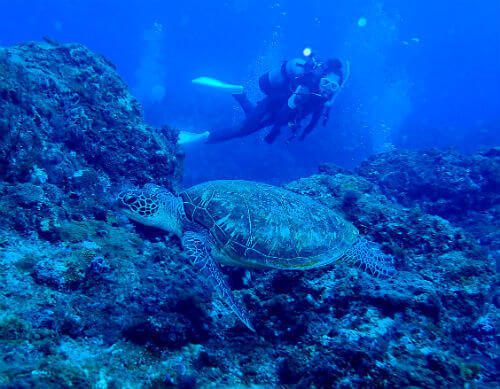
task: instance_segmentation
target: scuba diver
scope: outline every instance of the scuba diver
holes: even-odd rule
[[[286,125],[291,129],[291,135],[286,142],[289,142],[297,136],[300,129],[302,120],[311,115],[309,122],[302,132],[298,139],[301,141],[314,129],[321,118],[323,117],[322,124],[325,127],[328,121],[330,110],[340,90],[349,76],[349,65],[347,62],[344,70],[341,60],[335,59],[331,59],[322,64],[317,65],[312,72],[305,75],[304,80],[301,80],[294,92],[290,96],[286,104],[282,109],[281,117],[277,121],[265,138],[266,142],[272,143],[280,133],[282,127]]]
[[[179,143],[183,144],[203,140],[207,143],[216,143],[248,135],[263,128],[273,126],[265,139],[268,143],[272,143],[280,133],[282,127],[289,126],[292,130],[293,135],[290,140],[297,134],[301,121],[309,115],[312,115],[310,121],[299,138],[301,140],[314,129],[320,118],[324,115],[323,125],[326,125],[329,110],[338,92],[345,82],[347,73],[339,59],[333,59],[320,63],[317,59],[304,49],[306,60],[298,58],[286,61],[278,68],[264,74],[259,80],[260,89],[266,96],[254,105],[247,97],[242,86],[229,84],[207,77],[196,78],[193,82],[200,84],[229,90],[242,107],[245,113],[246,117],[240,124],[235,126],[199,134],[182,131],[179,136]]]

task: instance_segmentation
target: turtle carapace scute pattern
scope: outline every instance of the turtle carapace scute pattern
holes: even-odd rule
[[[358,238],[358,230],[334,211],[309,198],[275,186],[250,181],[234,180],[209,181],[197,185],[181,193],[186,216],[190,221],[200,224],[206,228],[217,242],[218,252],[221,261],[228,264],[250,267],[285,269],[306,269],[329,264],[339,259],[354,243]]]

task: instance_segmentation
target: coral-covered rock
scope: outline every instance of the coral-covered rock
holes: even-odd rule
[[[372,156],[356,170],[358,174],[377,184],[386,196],[407,207],[417,207],[426,213],[440,216],[463,228],[477,239],[484,249],[491,253],[491,257],[498,257],[500,252],[500,148],[497,147],[471,155],[464,155],[454,151],[431,150],[426,152],[408,151],[396,151]]]
[[[1,199],[7,203],[4,208],[20,207],[15,224],[18,230],[51,229],[47,226],[55,217],[49,192],[56,192],[56,196],[65,205],[55,213],[71,214],[80,211],[81,217],[96,216],[110,205],[109,190],[125,183],[142,184],[148,182],[155,182],[170,188],[177,188],[182,171],[182,155],[176,144],[176,131],[167,127],[158,130],[149,126],[143,120],[141,107],[117,73],[113,64],[103,57],[78,44],[60,44],[52,40],[44,42],[31,42],[0,49],[0,180],[9,182],[8,195],[12,201]],[[35,208],[35,215],[29,214],[36,202],[46,209]],[[50,239],[54,234],[48,233]]]
[[[449,151],[433,150],[425,152],[409,151],[400,151],[380,154],[372,156],[357,169],[357,173],[371,181],[378,184],[384,193],[390,198],[394,198],[405,206],[413,206],[417,204],[426,212],[439,215],[448,218],[466,215],[470,211],[481,211],[500,203],[500,153],[498,147],[484,152],[472,155],[464,155],[457,152]]]

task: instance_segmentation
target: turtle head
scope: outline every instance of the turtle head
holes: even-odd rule
[[[183,211],[182,201],[170,192],[160,187],[149,184],[141,189],[133,189],[120,192],[118,196],[118,205],[120,209],[126,216],[135,221],[144,225],[158,228],[175,234],[180,238],[182,237]]]

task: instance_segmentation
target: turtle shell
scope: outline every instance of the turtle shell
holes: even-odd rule
[[[220,180],[206,182],[192,187],[181,193],[187,218],[191,221],[200,224],[208,230],[216,243],[212,252],[223,263],[241,266],[271,268],[303,269],[329,264],[339,259],[354,243],[359,238],[357,229],[336,212],[310,198],[278,187],[256,182],[237,180]]]

